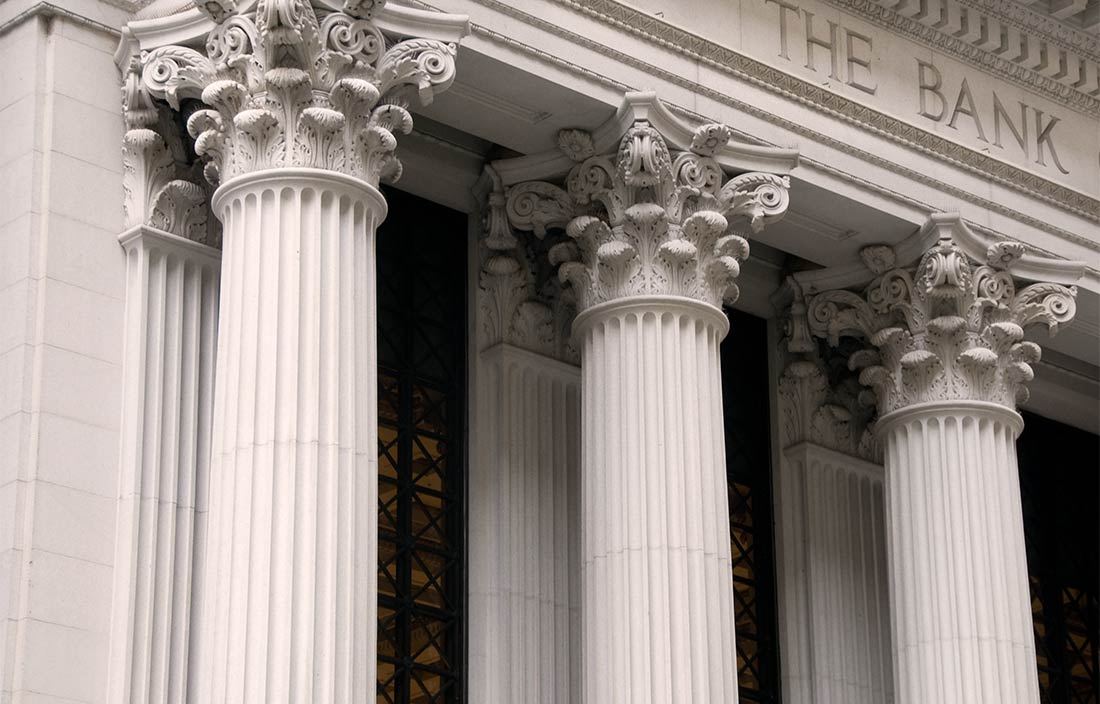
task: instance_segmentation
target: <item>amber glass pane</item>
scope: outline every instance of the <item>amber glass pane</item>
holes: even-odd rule
[[[731,321],[731,332],[722,344],[723,398],[726,437],[728,493],[730,515],[739,688],[741,700],[747,702],[779,702],[771,517],[768,396],[765,373],[744,374],[745,369],[766,370],[766,330],[764,321],[735,311],[728,311]]]
[[[1100,704],[1100,681],[1098,659],[1100,644],[1100,618],[1097,595],[1100,590],[1100,546],[1097,539],[1100,528],[1095,500],[1100,491],[1097,469],[1100,464],[1100,445],[1096,436],[1038,416],[1025,415],[1025,429],[1017,442],[1037,665],[1041,704]],[[1050,448],[1058,448],[1057,458],[1052,457]]]
[[[393,190],[387,194],[391,213],[378,234],[379,308],[379,551],[378,704],[433,704],[459,702],[462,692],[461,598],[464,592],[462,581],[462,456],[465,317],[465,216]]]

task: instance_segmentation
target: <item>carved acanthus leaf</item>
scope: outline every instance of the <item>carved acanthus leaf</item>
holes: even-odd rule
[[[209,211],[206,189],[196,183],[188,166],[177,159],[173,152],[184,153],[171,118],[162,113],[151,97],[142,78],[141,62],[135,59],[127,73],[123,89],[123,112],[127,130],[123,138],[123,176],[125,228],[146,225],[202,243],[218,247],[219,227]],[[175,150],[169,140],[176,140]]]
[[[512,189],[506,197],[494,170],[486,169],[496,188],[488,195],[488,207],[485,213],[482,264],[479,280],[480,345],[483,349],[502,342],[577,364],[579,357],[570,342],[571,323],[576,311],[573,298],[549,272],[539,271],[551,265],[545,250],[550,243],[541,243],[548,225],[563,223],[568,218],[548,215],[554,211],[557,196],[565,193],[549,184],[524,184],[535,188]],[[526,231],[538,234],[537,239],[526,233],[514,233],[508,216],[514,212]]]
[[[893,269],[884,272],[860,294],[848,291],[826,291],[809,301],[808,322],[812,332],[836,345],[842,336],[858,337],[870,344],[868,348],[851,356],[849,365],[860,372],[860,381],[875,390],[881,415],[916,403],[939,400],[978,400],[994,402],[1013,408],[1027,399],[1026,383],[1034,376],[1030,365],[1039,359],[1039,346],[1024,340],[1025,328],[1034,324],[1045,326],[1052,335],[1075,315],[1076,287],[1040,282],[1019,289],[1010,269],[1024,251],[1018,243],[1000,243],[989,248],[986,265],[974,262],[947,236],[926,251],[915,270]]]

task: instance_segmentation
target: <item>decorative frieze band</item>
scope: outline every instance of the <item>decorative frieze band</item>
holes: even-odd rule
[[[1026,327],[1043,324],[1053,334],[1075,316],[1076,287],[1053,283],[1020,284],[1012,271],[1025,252],[1020,242],[999,242],[988,247],[983,262],[965,252],[951,235],[952,220],[939,217],[939,238],[923,255],[915,268],[895,266],[892,256],[875,256],[890,248],[876,248],[864,258],[877,276],[861,293],[844,290],[824,291],[809,299],[807,315],[810,332],[836,346],[842,337],[857,337],[869,344],[849,356],[848,367],[859,371],[861,383],[875,389],[880,416],[923,401],[974,400],[996,403],[1013,409],[1027,398],[1026,385],[1034,376],[1030,365],[1040,360],[1040,346],[1024,339]]]
[[[570,0],[558,0],[581,12],[705,62],[813,106],[825,112],[866,127],[901,144],[932,155],[1032,196],[1068,209],[1091,220],[1100,220],[1100,200],[969,148],[842,97],[820,85],[803,80],[636,10],[609,0],[587,0],[583,4]],[[496,0],[475,0],[477,3],[602,54],[669,83],[680,86],[737,109],[774,122],[791,131],[849,153],[901,175],[1050,233],[1087,248],[1096,249],[1096,243],[992,199],[979,197],[921,171],[913,170],[793,121],[789,121],[725,93],[622,52]],[[522,51],[528,51],[616,89],[630,88],[612,79],[475,25],[473,31]]]

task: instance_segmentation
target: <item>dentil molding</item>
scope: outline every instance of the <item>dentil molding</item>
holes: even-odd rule
[[[859,371],[859,382],[875,390],[880,416],[917,403],[932,401],[988,401],[1013,409],[1027,398],[1026,385],[1034,376],[1030,365],[1040,360],[1039,345],[1024,339],[1026,327],[1042,324],[1052,334],[1075,316],[1076,286],[1053,283],[1022,284],[1013,271],[1024,255],[1024,246],[1014,241],[991,244],[980,259],[959,244],[956,233],[961,225],[956,216],[933,216],[931,231],[938,236],[913,268],[895,265],[894,255],[881,248],[865,253],[865,261],[876,277],[860,292],[832,290],[816,294],[807,302],[808,331],[836,346],[842,337],[858,337],[868,344],[848,357],[849,368]]]

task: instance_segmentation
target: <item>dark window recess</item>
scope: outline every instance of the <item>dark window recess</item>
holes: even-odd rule
[[[439,704],[463,700],[464,637],[462,620],[465,589],[463,540],[466,317],[466,216],[425,200],[391,189],[386,192],[390,214],[379,230],[377,242],[378,261],[379,447],[378,704]]]
[[[1025,535],[1042,704],[1097,704],[1100,700],[1100,619],[1098,613],[1100,570],[1098,535],[1100,531],[1096,500],[1100,492],[1100,437],[1044,418],[1025,413],[1025,428],[1017,443],[1023,506]]]
[[[727,309],[732,328],[721,346],[721,356],[727,473],[730,513],[740,698],[743,702],[780,702],[779,689],[771,479],[769,401],[766,322],[751,315]]]

